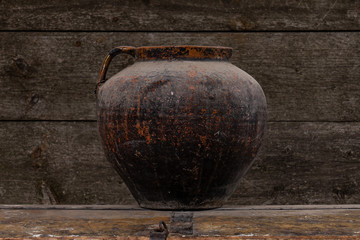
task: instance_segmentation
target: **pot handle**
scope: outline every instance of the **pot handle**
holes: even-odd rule
[[[95,94],[97,94],[98,90],[101,85],[107,81],[106,76],[107,71],[110,63],[112,59],[113,58],[119,54],[126,53],[124,54],[128,54],[134,57],[136,56],[136,48],[131,46],[120,46],[111,50],[108,54],[104,59],[101,67],[99,76],[97,84],[95,90]]]

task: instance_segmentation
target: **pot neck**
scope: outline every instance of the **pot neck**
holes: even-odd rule
[[[232,54],[232,48],[224,47],[202,46],[193,46],[182,45],[178,46],[152,46],[138,47],[134,49],[136,58],[139,61],[165,60],[175,60],[179,59],[184,60],[229,60]]]

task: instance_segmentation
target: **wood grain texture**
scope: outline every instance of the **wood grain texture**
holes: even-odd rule
[[[0,204],[135,204],[136,203],[119,177],[106,161],[101,149],[95,122],[0,122],[0,151],[3,155],[0,159]],[[360,202],[359,182],[360,158],[360,127],[359,123],[280,123],[274,122],[269,124],[266,139],[254,165],[242,181],[240,185],[228,202],[233,205],[248,204],[352,204]]]
[[[38,30],[113,31],[256,31],[313,30],[360,30],[360,0],[322,0],[312,1],[282,0],[270,1],[260,0],[256,1],[248,0],[214,0],[210,1],[202,0],[198,1],[182,0],[175,1],[159,0],[129,0],[118,2],[109,0],[99,1],[91,0],[69,1],[64,2],[59,0],[46,1],[2,0],[0,4],[0,30]]]
[[[35,209],[2,209],[0,204],[0,230],[0,238],[28,238],[39,237],[43,238],[68,239],[87,239],[91,237],[91,239],[145,239],[149,239],[150,231],[156,228],[159,221],[164,221],[168,226],[170,234],[168,239],[263,239],[359,239],[360,209],[350,209],[346,207],[339,209],[318,209],[314,205],[312,211],[299,205],[297,210],[287,206],[281,206],[277,209],[248,209],[240,208],[190,212],[182,212],[181,215],[192,215],[191,223],[193,227],[193,234],[180,234],[175,232],[174,212],[166,211],[157,211],[141,209],[121,210],[81,210],[67,209]]]
[[[9,204],[14,203],[24,204],[29,203],[55,204],[62,203],[89,203],[93,202],[99,204],[110,202],[127,204],[135,202],[120,178],[106,161],[102,151],[96,128],[96,123],[66,123],[30,122],[26,123],[16,122],[2,122],[0,128],[2,145],[0,150],[2,154],[0,162],[0,202]]]
[[[232,63],[241,68],[257,79],[263,88],[268,102],[269,121],[360,121],[360,86],[358,82],[360,78],[360,32],[322,33],[160,33],[48,33],[44,32],[30,33],[9,33],[1,32],[0,37],[0,106],[0,120],[95,120],[95,97],[93,93],[101,62],[106,53],[116,45],[156,45],[189,44],[229,46],[234,48]],[[108,76],[114,74],[133,61],[129,56],[119,56],[111,64]]]

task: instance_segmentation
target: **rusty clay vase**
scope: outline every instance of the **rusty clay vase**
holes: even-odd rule
[[[236,188],[240,179],[252,164],[262,142],[266,121],[266,100],[260,85],[248,74],[229,62],[232,52],[232,48],[197,46],[156,46],[152,47],[116,47],[104,59],[97,86],[97,112],[98,126],[104,150],[107,158],[122,178],[141,207],[153,209],[170,209],[174,210],[207,209],[220,207]],[[106,80],[105,75],[112,57],[122,53],[129,54],[135,58],[135,63]]]

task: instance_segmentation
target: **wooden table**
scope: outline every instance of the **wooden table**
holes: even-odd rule
[[[157,228],[161,220],[167,224],[170,233],[167,239],[181,239],[185,238],[198,239],[360,239],[360,205],[316,205],[262,206],[226,207],[219,209],[204,211],[189,211],[183,212],[157,211],[142,209],[135,206],[92,205],[86,206],[62,205],[0,205],[0,238],[9,239],[28,239],[35,238],[58,239],[149,239],[150,231]]]

